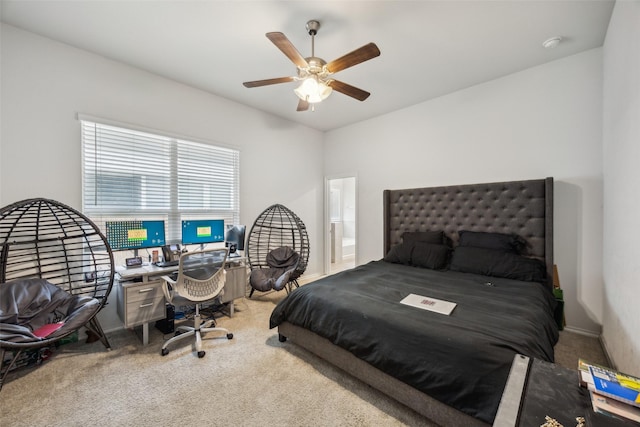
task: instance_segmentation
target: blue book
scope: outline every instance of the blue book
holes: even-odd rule
[[[632,384],[636,381],[631,381],[635,377],[630,377],[623,374],[619,374],[610,370],[599,368],[595,366],[590,366],[589,369],[593,379],[594,387],[595,391],[600,394],[640,408],[640,391]]]

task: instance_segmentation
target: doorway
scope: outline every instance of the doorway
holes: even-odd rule
[[[326,190],[327,194],[326,225],[326,255],[327,265],[325,269],[329,275],[355,267],[356,259],[357,234],[356,213],[356,177],[344,177],[327,179]]]

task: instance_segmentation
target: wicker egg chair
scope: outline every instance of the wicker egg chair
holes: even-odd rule
[[[295,287],[299,286],[297,279],[304,273],[307,267],[310,249],[308,236],[305,224],[293,211],[280,204],[274,204],[262,212],[255,221],[247,237],[246,254],[251,271],[259,269],[271,269],[272,267],[268,261],[276,250],[284,247],[292,249],[299,257],[293,271],[289,273],[284,288],[288,293]],[[256,289],[262,291],[266,289],[256,288],[250,277],[251,291],[250,298]]]
[[[13,352],[13,358],[0,373],[0,390],[7,375],[23,351],[49,346],[75,332],[84,325],[91,339],[99,339],[108,350],[110,345],[96,317],[97,313],[106,303],[114,281],[114,265],[113,254],[105,237],[94,223],[77,210],[53,200],[38,198],[21,201],[0,209],[0,286],[7,291],[18,281],[30,284],[41,282],[49,287],[48,292],[70,301],[69,316],[83,324],[70,323],[71,330],[65,325],[58,331],[39,339],[29,340],[22,337],[19,342],[0,339],[0,363],[4,362],[5,352]],[[92,305],[90,313],[77,314],[78,305]],[[15,326],[5,323],[5,328]],[[21,319],[22,313],[18,313],[17,319]],[[60,289],[67,293],[60,293]]]

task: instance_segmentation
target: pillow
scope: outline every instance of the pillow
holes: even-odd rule
[[[443,231],[426,231],[424,232],[403,232],[402,239],[403,243],[412,244],[416,242],[425,242],[435,244],[443,244]]]
[[[454,271],[500,277],[518,280],[536,282],[545,282],[547,278],[545,264],[541,261],[533,258],[529,258],[506,252],[500,250],[462,246],[454,249],[450,265],[450,270]]]
[[[459,246],[484,248],[517,254],[521,254],[525,247],[526,243],[521,237],[515,234],[510,234],[486,232],[460,231],[459,234]]]
[[[408,265],[411,263],[411,257],[413,249],[413,244],[404,243],[397,245],[393,246],[385,256],[383,260],[387,262]]]
[[[416,242],[413,247],[413,250],[411,254],[411,265],[418,267],[440,270],[446,268],[449,254],[449,249],[447,246],[440,244],[435,244],[423,242]]]

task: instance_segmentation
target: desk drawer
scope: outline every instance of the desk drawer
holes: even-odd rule
[[[158,295],[156,298],[140,300],[135,302],[129,301],[126,307],[126,327],[131,327],[139,324],[146,323],[156,320],[162,319],[166,317],[165,302],[163,295]]]
[[[159,297],[165,297],[162,288],[164,282],[149,282],[147,283],[142,283],[138,286],[130,286],[125,289],[127,305],[141,301],[148,300],[153,300]]]

